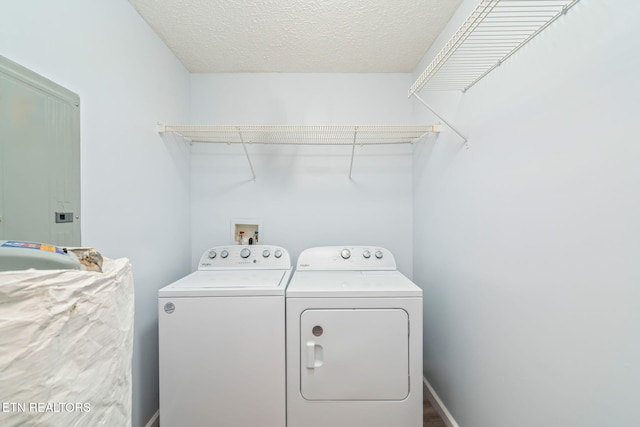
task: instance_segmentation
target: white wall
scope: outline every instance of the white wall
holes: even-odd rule
[[[608,2],[584,0],[464,95],[457,93],[421,94],[470,137],[468,148],[449,130],[433,144],[416,148],[414,155],[414,237],[425,244],[414,244],[414,279],[425,288],[425,375],[461,427],[508,427],[625,426],[640,425],[640,262],[640,147],[637,136],[640,56],[639,3],[631,0]],[[416,72],[415,78],[478,1],[468,0]],[[414,108],[419,117],[431,117],[417,101]]]
[[[203,251],[211,246],[231,243],[230,221],[235,218],[260,218],[264,223],[263,243],[281,245],[290,251],[294,260],[307,247],[326,245],[376,245],[387,247],[395,254],[400,269],[408,275],[412,275],[412,146],[356,147],[352,181],[348,178],[352,147],[286,146],[248,146],[257,178],[254,182],[241,146],[195,144],[192,147],[192,263],[194,267]],[[406,89],[410,83],[411,74],[192,74],[191,95],[192,122],[206,124],[313,124],[352,125],[411,124],[411,103],[406,97]]]
[[[183,146],[161,139],[154,129],[157,120],[188,121],[189,74],[127,2],[106,0],[88,2],[77,0],[54,2],[41,0],[19,2],[2,0],[0,4],[0,54],[79,94],[81,101],[82,244],[95,247],[109,258],[128,257],[133,264],[136,304],[133,373],[133,427],[144,426],[158,408],[157,333],[157,289],[190,271],[190,187],[188,150]]]

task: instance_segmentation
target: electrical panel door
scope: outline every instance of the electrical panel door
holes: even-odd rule
[[[63,246],[80,246],[80,137],[79,96],[40,76],[0,56],[0,195],[0,239],[34,241]]]
[[[401,309],[311,309],[303,311],[300,318],[301,338],[300,343],[301,395],[308,400],[401,400],[407,398],[409,391],[409,320],[407,312]]]

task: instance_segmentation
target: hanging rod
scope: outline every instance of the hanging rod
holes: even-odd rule
[[[483,0],[479,4],[408,90],[408,97],[423,89],[430,90],[460,90],[464,92],[506,60],[513,54],[576,4],[580,0]]]

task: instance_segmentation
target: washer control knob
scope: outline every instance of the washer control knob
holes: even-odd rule
[[[367,259],[369,259],[371,255],[371,254],[369,250],[365,250],[363,253],[363,257]]]
[[[222,258],[227,258],[229,254],[227,250],[225,250],[221,251],[221,254],[220,254]]]
[[[281,250],[279,249],[278,249],[274,252],[274,256],[277,258],[280,258],[283,254]]]
[[[262,254],[262,255],[264,258],[268,258],[270,255],[270,251],[268,250],[264,250]]]
[[[251,255],[251,251],[249,249],[245,248],[243,248],[240,253],[240,256],[243,258],[247,258]]]
[[[208,256],[211,260],[212,259],[216,258],[217,254],[215,250],[211,250],[208,254]]]
[[[351,254],[350,250],[346,249],[343,249],[341,252],[341,257],[344,259],[349,259],[351,255]]]
[[[383,254],[382,251],[378,251],[380,250],[376,251],[375,255],[377,259],[379,259],[383,258]]]

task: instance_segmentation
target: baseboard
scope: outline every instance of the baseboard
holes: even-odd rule
[[[460,427],[457,423],[446,407],[442,402],[436,393],[427,380],[423,376],[423,381],[427,389],[427,394],[426,396],[443,420],[447,427]],[[151,418],[144,427],[159,427],[159,409]]]
[[[423,378],[424,383],[427,389],[427,393],[426,396],[443,420],[447,427],[459,427],[459,426],[451,414],[441,400],[435,391],[431,386],[424,376]]]
[[[155,413],[147,423],[145,426],[146,427],[159,427],[159,410],[155,412]]]

